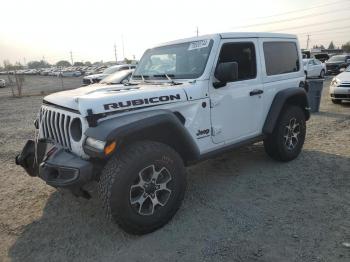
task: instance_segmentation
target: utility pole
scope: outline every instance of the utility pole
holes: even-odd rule
[[[196,34],[198,38],[199,35],[199,29],[197,25],[196,30]]]
[[[123,59],[125,59],[124,46],[124,40],[123,33],[121,37],[122,43],[122,49],[123,55]]]
[[[116,44],[114,44],[114,52],[116,63],[118,62],[117,57],[117,53]]]
[[[307,38],[307,47],[305,48],[309,49],[310,36],[308,33]]]
[[[73,56],[72,51],[70,51],[70,55],[71,61],[72,67],[73,65]]]

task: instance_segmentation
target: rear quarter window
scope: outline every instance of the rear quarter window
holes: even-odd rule
[[[295,72],[299,71],[300,67],[299,57],[296,42],[263,42],[264,55],[265,59],[266,72],[268,76],[277,75]]]

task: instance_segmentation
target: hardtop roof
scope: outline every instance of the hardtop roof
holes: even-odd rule
[[[158,46],[162,46],[174,44],[180,44],[178,43],[197,41],[208,39],[225,39],[246,38],[270,38],[291,39],[297,39],[297,36],[292,34],[277,33],[261,32],[223,32],[225,33],[220,33],[204,35],[196,37],[186,38],[180,39],[173,41],[167,42],[157,45]]]

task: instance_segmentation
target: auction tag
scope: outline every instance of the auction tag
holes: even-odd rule
[[[202,40],[194,42],[191,42],[189,46],[188,51],[198,49],[204,48],[209,46],[210,40],[208,39],[206,40]]]

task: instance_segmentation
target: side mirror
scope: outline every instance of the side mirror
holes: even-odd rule
[[[122,80],[121,84],[126,84],[130,81],[127,79],[123,79],[125,80]]]
[[[225,62],[218,64],[218,65],[215,72],[215,77],[221,82],[214,83],[214,87],[217,88],[225,86],[227,83],[228,82],[232,82],[238,80],[238,63],[236,62]]]

